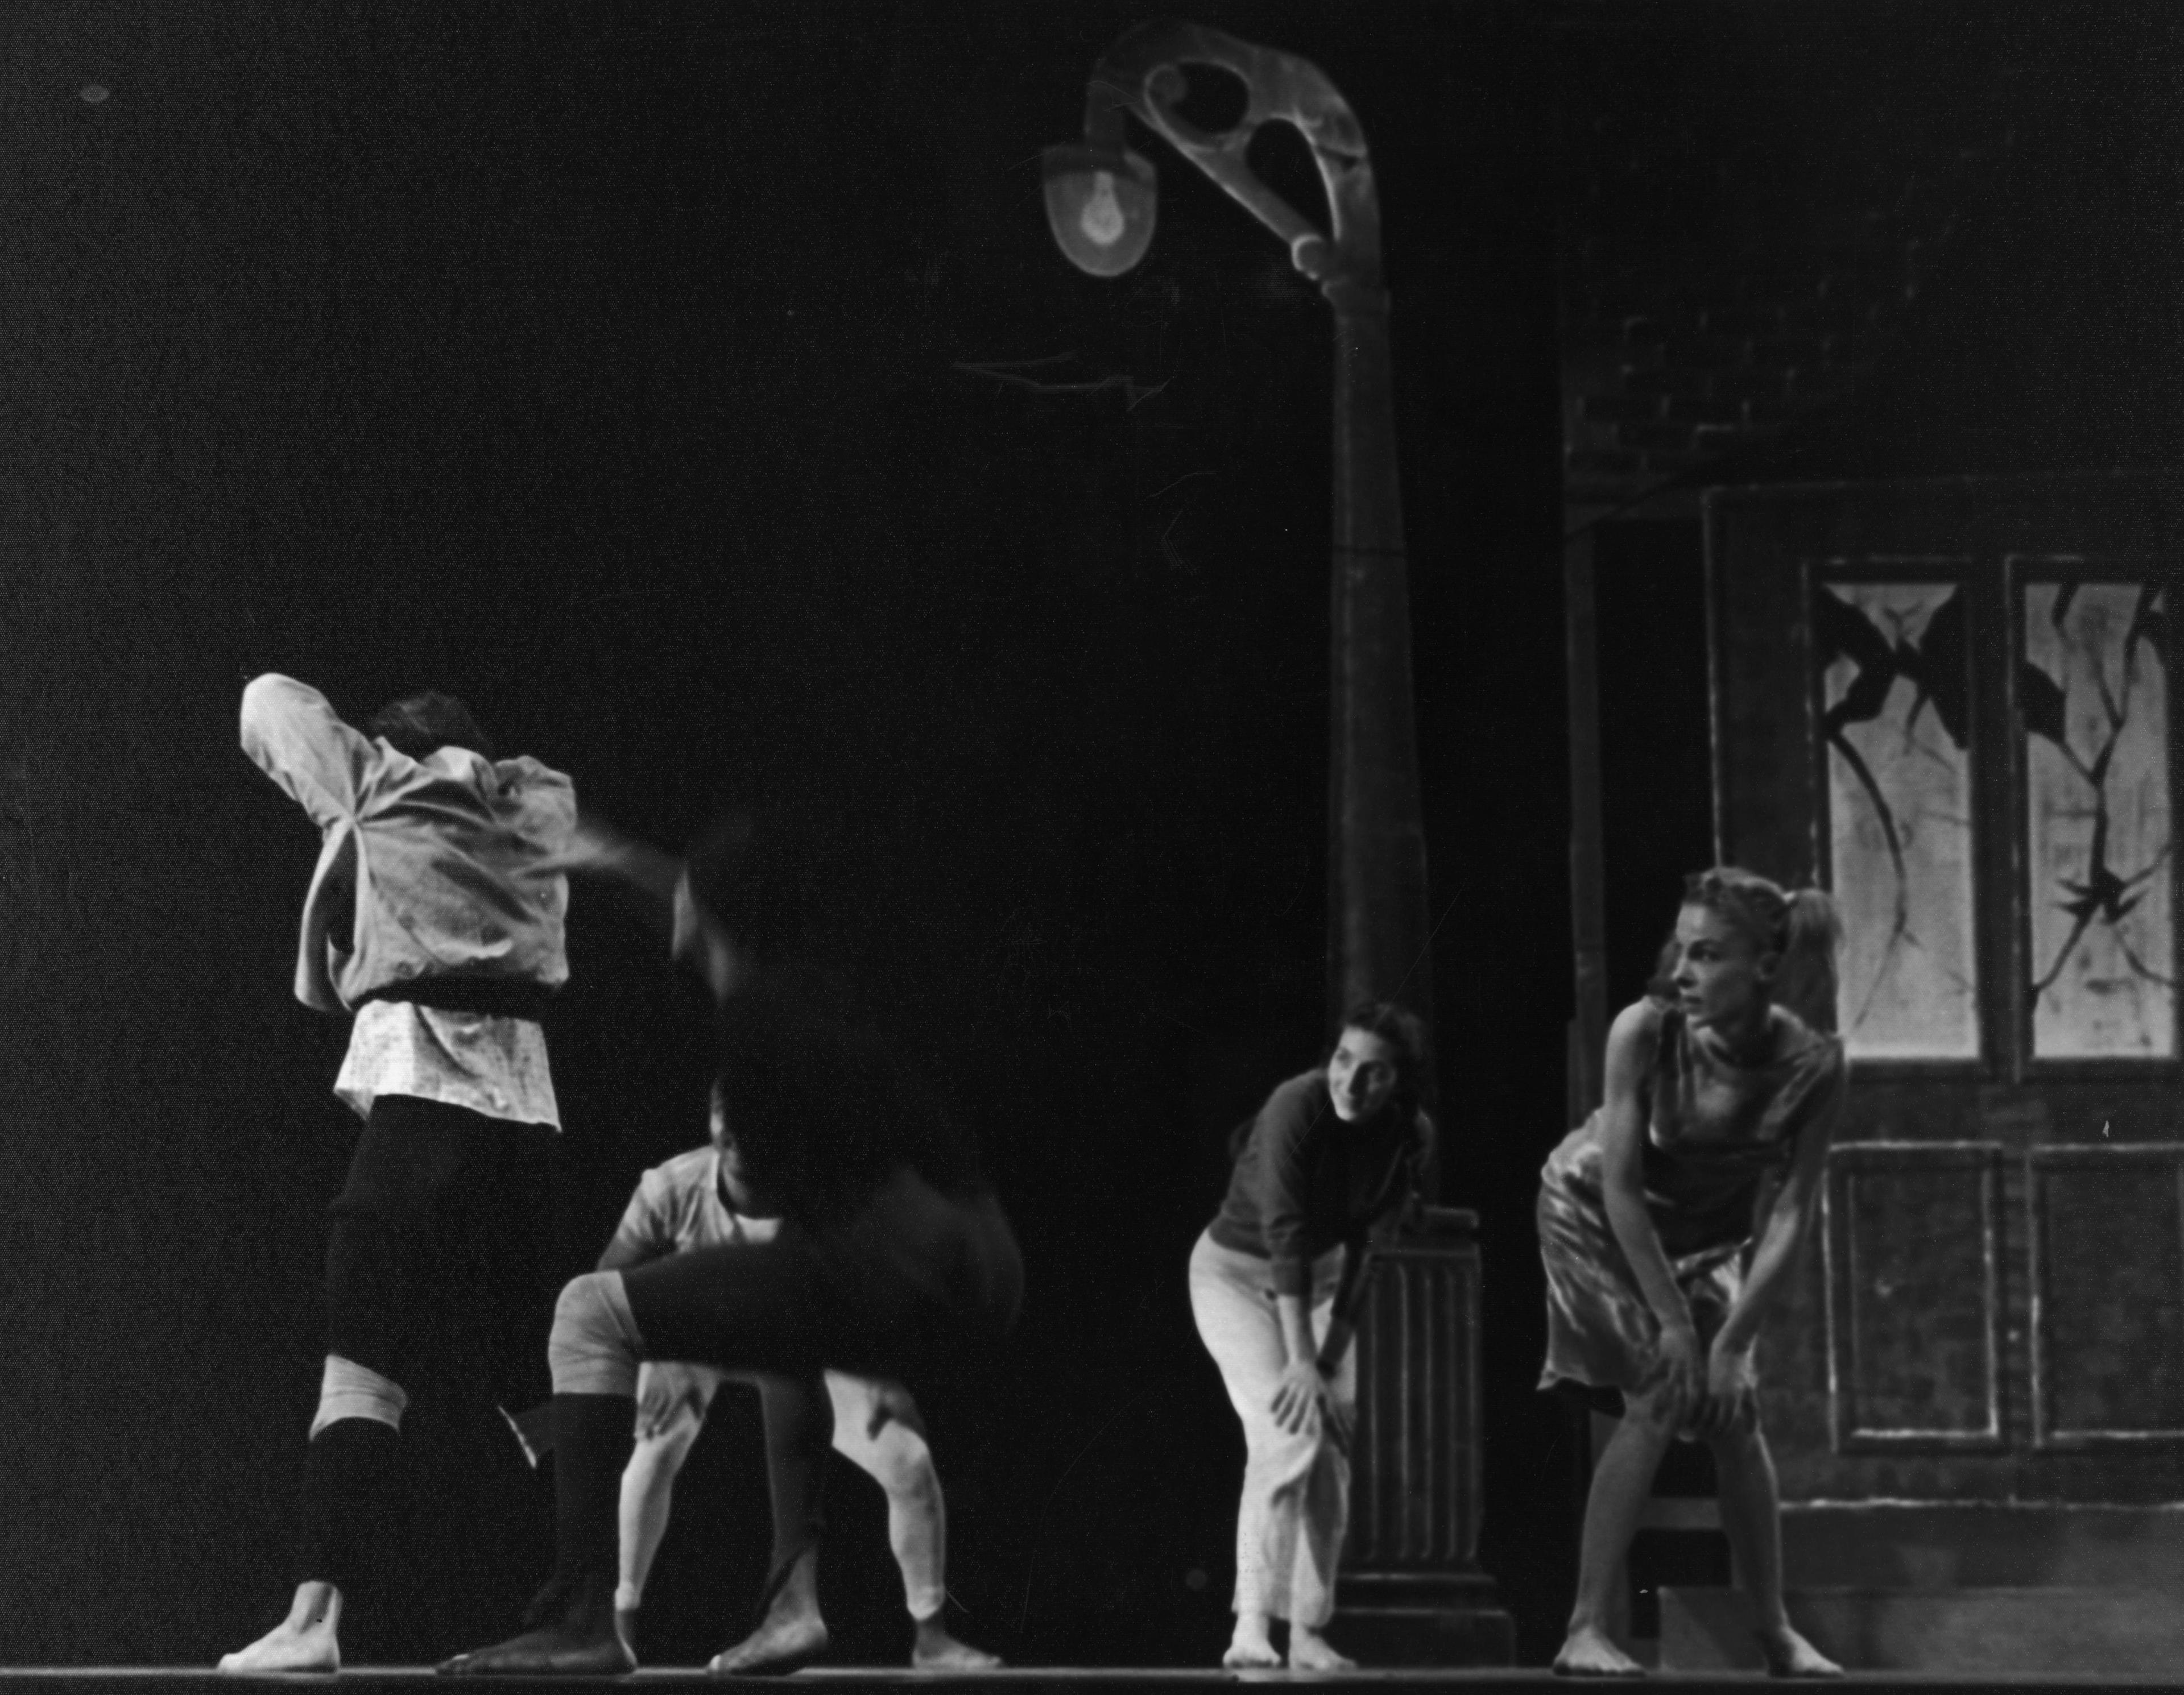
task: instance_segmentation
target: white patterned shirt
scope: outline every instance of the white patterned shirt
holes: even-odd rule
[[[432,1100],[500,1120],[560,1126],[543,1029],[531,1020],[425,1006],[408,1001],[370,1000],[359,1006],[334,1092],[364,1117],[380,1094],[400,1094]]]

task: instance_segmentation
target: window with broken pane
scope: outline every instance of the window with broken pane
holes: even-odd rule
[[[2026,898],[2033,1057],[2036,1059],[2168,1058],[2176,1053],[2176,1026],[2165,597],[2158,583],[2065,581],[2025,582],[2017,690],[2026,780]]]
[[[1830,878],[1846,927],[1837,1020],[1852,1059],[1964,1059],[1979,1057],[1966,610],[1964,588],[1953,581],[1825,582],[1815,589],[1815,636],[1821,692],[1820,731],[1825,759]]]

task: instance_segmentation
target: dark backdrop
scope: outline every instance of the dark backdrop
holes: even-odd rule
[[[1108,285],[1068,270],[1045,231],[1035,153],[1078,127],[1085,71],[1137,9],[1116,4],[203,4],[17,5],[0,40],[0,1259],[12,1320],[0,1349],[0,1662],[209,1661],[280,1612],[318,1360],[320,1231],[353,1131],[328,1092],[344,1032],[287,995],[312,831],[235,748],[237,691],[261,669],[301,675],[353,716],[419,685],[464,693],[501,742],[574,773],[587,804],[670,843],[731,800],[765,800],[801,821],[833,879],[827,939],[963,1106],[1026,1244],[1033,1292],[1011,1377],[939,1432],[963,1632],[1022,1660],[1206,1661],[1223,1637],[1239,1437],[1188,1320],[1182,1266],[1223,1180],[1223,1132],[1322,1041],[1328,318],[1274,244],[1170,153],[1151,259]],[[1540,182],[1542,38],[1518,5],[1211,3],[1195,16],[1312,57],[1350,95],[1373,142],[1386,216],[1418,651],[1450,1200],[1487,1211],[1490,1564],[1538,1637],[1565,1601],[1569,1453],[1529,1387],[1539,1327],[1528,1192],[1560,1121],[1567,975],[1551,220]],[[587,1263],[642,1168],[703,1134],[696,1009],[609,899],[578,892],[570,990],[549,1034],[565,1115],[559,1251]],[[351,1660],[434,1654],[504,1628],[546,1561],[544,1492],[448,1395],[421,1394],[409,1430],[425,1492],[391,1593],[353,1618]],[[694,1463],[649,1609],[658,1652],[705,1653],[742,1626],[763,1556],[753,1416],[725,1407]],[[845,1655],[894,1657],[907,1642],[876,1490],[838,1467],[826,1587]],[[1038,380],[1104,387],[1041,392],[964,374],[960,364],[1039,358]]]

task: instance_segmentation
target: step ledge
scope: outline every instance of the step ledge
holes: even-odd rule
[[[2171,1675],[2184,1653],[2184,1613],[2168,1595],[2094,1587],[1993,1587],[1955,1589],[1830,1587],[1787,1590],[1785,1598],[1792,1619],[1814,1645],[1852,1670],[1963,1675],[2013,1674]],[[1671,1671],[1751,1670],[1760,1665],[1747,1598],[1733,1587],[1663,1585],[1660,1590],[1660,1665]]]

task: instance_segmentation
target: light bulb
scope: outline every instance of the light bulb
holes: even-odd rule
[[[1043,178],[1050,226],[1065,256],[1092,275],[1112,276],[1127,272],[1141,259],[1150,241],[1156,220],[1156,193],[1155,172],[1150,162],[1133,152],[1072,144],[1047,148],[1043,156]]]
[[[1094,173],[1092,192],[1078,217],[1078,227],[1085,238],[1101,249],[1112,248],[1126,233],[1127,220],[1117,198],[1112,174],[1103,170]]]

